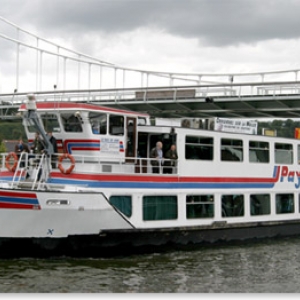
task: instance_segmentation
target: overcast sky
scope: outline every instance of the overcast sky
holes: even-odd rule
[[[218,73],[268,71],[300,68],[300,36],[299,23],[300,1],[296,0],[194,0],[58,0],[1,0],[0,15],[8,20],[45,38],[107,61],[126,67],[162,71]],[[6,46],[2,46],[2,59],[9,50]]]

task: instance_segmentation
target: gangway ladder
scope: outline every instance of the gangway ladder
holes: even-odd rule
[[[16,170],[14,172],[13,181],[12,179],[12,184],[14,187],[18,187],[20,182],[21,182],[22,177],[26,171],[25,175],[25,177],[28,171],[28,153],[24,152],[22,152],[19,158]],[[23,163],[25,164],[24,168],[23,165],[21,168],[21,164]]]
[[[41,189],[47,181],[49,177],[50,171],[50,164],[51,156],[47,155],[48,154],[43,153],[40,158],[39,164],[38,164],[34,178],[32,185],[32,190],[37,189],[37,190]]]
[[[34,155],[31,159],[28,153],[23,152],[20,156],[16,170],[15,170],[12,182],[12,185],[16,188],[20,187],[22,182],[22,186],[33,190],[37,189],[41,189],[44,183],[48,180],[50,172],[50,164],[48,155],[44,154],[40,155]],[[38,165],[33,165],[32,168],[35,169],[35,175],[33,171],[34,177],[29,181],[22,181],[22,177],[26,176],[29,168],[29,163],[32,158],[35,162],[38,161]],[[21,163],[23,163],[26,165],[21,167]]]

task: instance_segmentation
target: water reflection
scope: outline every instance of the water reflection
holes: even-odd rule
[[[296,238],[281,240],[235,246],[217,246],[190,251],[176,251],[162,254],[138,255],[106,259],[42,259],[36,260],[32,259],[4,260],[0,261],[0,292],[53,292],[57,293],[78,292],[92,292],[101,293],[108,292],[127,293],[144,292],[176,292],[180,293],[189,292],[205,293],[224,292],[300,292],[300,259],[298,253],[300,239]]]

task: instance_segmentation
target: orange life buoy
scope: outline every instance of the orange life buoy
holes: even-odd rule
[[[73,156],[67,153],[66,153],[61,156],[60,155],[58,167],[60,171],[64,174],[70,174],[73,170],[75,166],[75,160]],[[62,165],[62,161],[65,159],[70,159],[71,165],[68,169],[64,169]]]
[[[5,160],[5,165],[8,170],[12,172],[14,172],[16,169],[18,162],[18,157],[15,152],[10,152],[7,156]],[[14,161],[13,165],[10,164],[11,157],[12,159],[13,157]]]

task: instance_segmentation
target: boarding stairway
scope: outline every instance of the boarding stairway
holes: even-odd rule
[[[50,170],[50,158],[47,154],[37,155],[29,154],[23,151],[20,155],[16,169],[15,169],[13,178],[11,184],[13,188],[22,188],[34,190],[40,190],[45,189],[45,184],[49,178]]]

